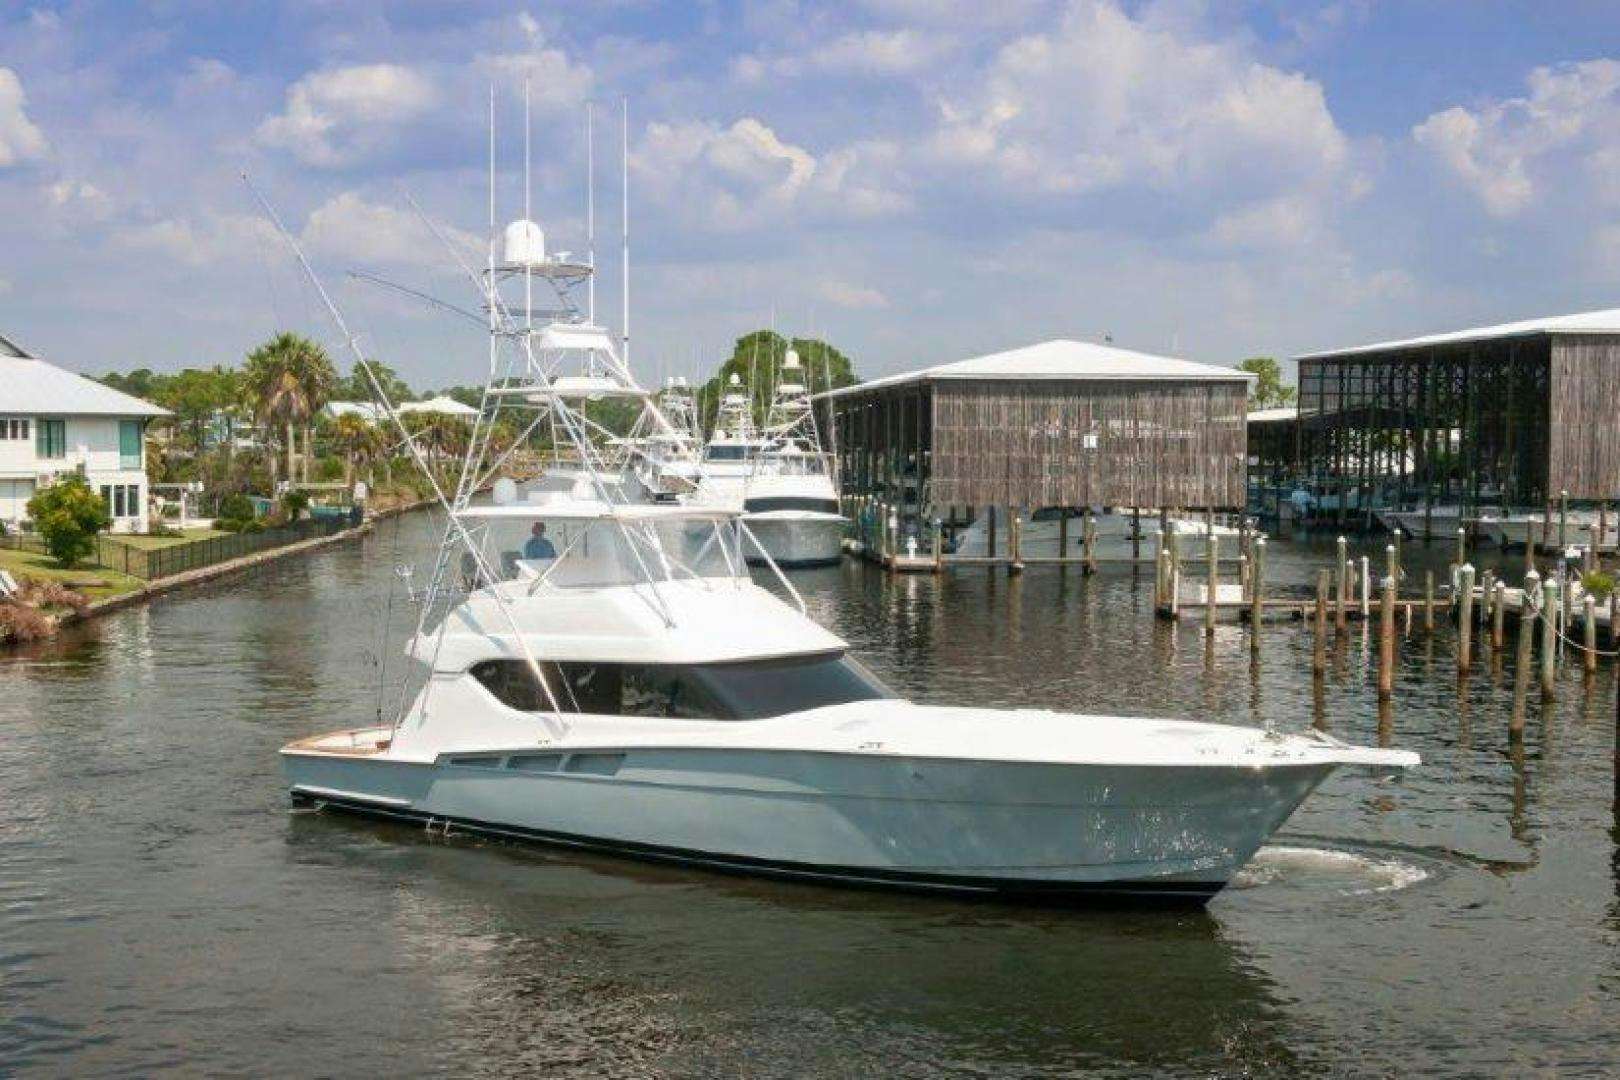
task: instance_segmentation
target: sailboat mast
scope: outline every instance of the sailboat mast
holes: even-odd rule
[[[586,106],[587,193],[586,205],[588,262],[592,271],[587,283],[587,301],[588,321],[595,326],[595,273],[594,220],[594,150],[593,127],[593,104],[587,101]]]

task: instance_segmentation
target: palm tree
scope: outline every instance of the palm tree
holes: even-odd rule
[[[257,419],[271,428],[284,427],[288,480],[294,479],[296,467],[296,425],[304,425],[306,456],[309,448],[309,433],[315,413],[326,404],[337,381],[336,371],[324,349],[313,341],[284,331],[250,353],[247,358],[243,377],[245,389]]]
[[[374,426],[357,415],[347,413],[337,417],[330,426],[329,437],[333,450],[344,458],[345,484],[352,489],[357,466],[369,466],[375,457],[380,443],[380,434]]]

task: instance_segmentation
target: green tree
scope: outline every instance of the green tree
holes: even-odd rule
[[[49,551],[63,567],[72,568],[93,551],[96,534],[112,522],[103,499],[94,493],[82,476],[71,474],[37,492],[28,502],[27,510]]]
[[[780,378],[782,360],[790,346],[797,352],[803,369],[804,384],[812,394],[858,383],[851,360],[836,348],[819,339],[795,338],[790,340],[770,330],[758,330],[737,338],[731,357],[723,361],[715,375],[697,391],[701,419],[706,428],[711,426],[721,398],[732,374],[736,373],[751,394],[757,419],[762,422]]]
[[[376,360],[369,360],[369,365],[373,374],[391,402],[395,404],[415,400],[414,393],[407,383],[388,365]],[[335,389],[333,396],[341,400],[365,402],[375,401],[375,393],[365,372],[357,361],[349,375]]]
[[[1293,405],[1297,396],[1296,387],[1283,385],[1280,364],[1272,357],[1251,357],[1238,364],[1238,369],[1257,376],[1257,380],[1250,393],[1250,405],[1256,408],[1269,408]]]
[[[301,425],[305,434],[306,471],[314,416],[330,399],[338,380],[334,366],[323,348],[314,342],[295,334],[283,332],[257,348],[247,356],[243,378],[248,397],[259,420],[271,428],[284,428],[288,480],[296,479],[296,428]]]
[[[343,459],[345,484],[352,488],[356,469],[368,469],[381,451],[383,443],[382,435],[377,428],[360,417],[352,414],[344,414],[335,418],[326,431],[333,451]]]

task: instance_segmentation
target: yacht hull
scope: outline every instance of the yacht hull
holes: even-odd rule
[[[777,566],[788,568],[830,565],[841,561],[842,541],[846,519],[838,515],[810,512],[777,511],[746,515],[744,521]],[[763,563],[762,559],[748,558],[750,564]]]
[[[1065,902],[1093,901],[1201,903],[1212,897],[1332,770],[1332,764],[1253,766],[1126,766],[954,760],[821,752],[660,748],[461,753],[429,763],[286,750],[283,761],[294,798],[327,808],[713,869],[842,884]],[[536,772],[536,759],[553,767]]]

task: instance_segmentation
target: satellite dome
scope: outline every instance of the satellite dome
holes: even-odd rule
[[[504,235],[504,262],[509,265],[532,267],[543,265],[546,259],[544,233],[540,226],[531,220],[521,219],[507,225]]]
[[[741,384],[740,376],[737,372],[733,372],[730,376],[729,385],[734,386],[740,386]]]
[[[789,347],[785,353],[783,363],[784,368],[791,369],[797,369],[801,366],[799,356],[795,349]]]

